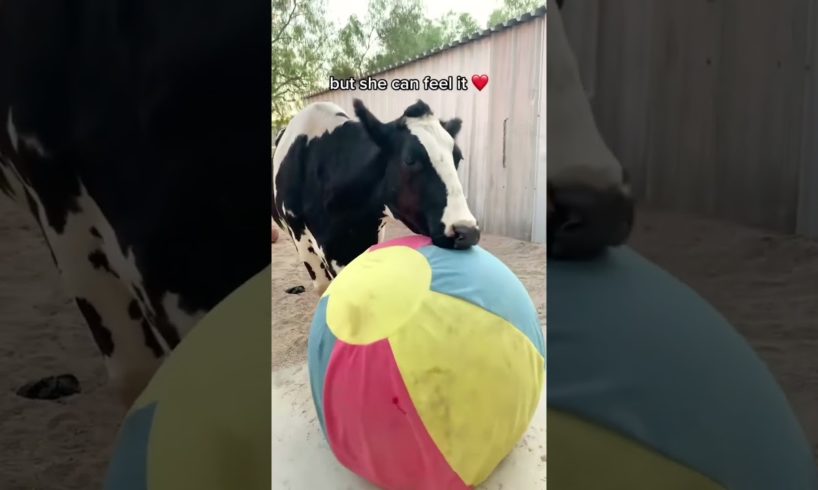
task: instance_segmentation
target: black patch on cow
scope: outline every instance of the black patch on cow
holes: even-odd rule
[[[159,343],[151,327],[147,320],[143,319],[141,326],[143,333],[145,345],[150,348],[155,357],[159,358],[163,356],[164,352],[162,347]]]
[[[462,127],[462,120],[459,118],[454,118],[447,121],[440,121],[443,128],[452,138],[456,138],[460,131]],[[458,160],[459,159],[455,158],[456,165]]]
[[[416,103],[408,107],[404,112],[404,116],[408,117],[417,118],[433,114],[430,108],[426,103],[419,99]]]
[[[19,388],[16,393],[19,396],[30,399],[54,400],[82,392],[79,381],[73,374],[63,374],[56,376],[50,376],[34,382],[28,383]]]
[[[315,254],[315,251],[312,245],[308,246],[308,252]]]
[[[104,325],[101,317],[95,308],[88,300],[78,297],[75,300],[90,329],[95,342],[103,355],[109,358],[114,351],[114,345],[110,329]]]
[[[170,321],[166,313],[161,306],[157,315],[153,320],[156,329],[163,338],[168,346],[173,349],[178,345],[181,339],[175,326]]]
[[[298,286],[292,287],[285,290],[286,294],[292,294],[296,295],[301,294],[305,292],[305,290],[304,286]]]
[[[323,271],[325,276],[327,280],[332,281],[333,278],[329,272],[326,268],[323,268]]]
[[[93,226],[90,229],[90,231],[91,235],[97,238],[102,238],[101,234],[97,228]]]
[[[275,147],[278,146],[279,143],[285,131],[285,129],[281,129],[283,130],[279,130],[274,140],[273,146]]]
[[[128,307],[128,314],[131,319],[135,320],[139,320],[143,318],[142,311],[137,300],[131,300]]]
[[[349,119],[349,117],[346,113],[342,112],[336,112],[335,115],[341,117],[348,119]]]
[[[134,320],[141,320],[140,324],[143,334],[145,345],[151,350],[155,357],[160,357],[164,355],[164,351],[157,338],[148,321],[144,317],[141,309],[137,300],[132,300],[129,305],[128,310],[129,317]]]
[[[311,279],[311,280],[315,280],[316,278],[316,274],[315,272],[309,263],[305,261],[304,264],[305,268],[306,268]]]
[[[103,251],[97,249],[90,253],[88,257],[89,262],[93,265],[95,269],[103,269],[118,279],[120,277],[116,271],[111,268],[107,257]]]

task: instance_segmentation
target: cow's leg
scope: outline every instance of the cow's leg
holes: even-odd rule
[[[335,275],[332,269],[327,265],[328,263],[320,246],[308,228],[305,227],[297,246],[299,256],[303,263],[312,281],[315,293],[320,297],[325,292]]]
[[[93,201],[84,191],[78,198],[76,210],[68,213],[65,224],[61,230],[54,229],[48,223],[39,200],[32,190],[28,189],[30,205],[41,226],[67,288],[73,296],[106,363],[110,383],[117,392],[122,403],[129,406],[143,389],[161,362],[169,347],[154,330],[142,312],[146,311],[145,296],[133,258],[123,255],[113,230]]]

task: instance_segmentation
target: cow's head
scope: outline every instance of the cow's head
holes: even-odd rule
[[[549,0],[548,26],[549,40],[547,64],[548,138],[547,192],[548,202],[547,217],[548,255],[562,258],[582,258],[594,256],[609,247],[623,244],[630,235],[634,220],[634,206],[627,174],[603,140],[596,125],[588,98],[582,85],[579,70],[565,32],[560,13],[554,4],[554,0]]]
[[[435,117],[428,106],[421,99],[406,109],[402,117],[389,123],[381,123],[364,105],[360,100],[356,99],[353,104],[356,114],[369,136],[381,150],[384,175],[381,187],[383,199],[394,217],[408,226],[413,232],[431,237],[434,244],[446,248],[464,249],[477,244],[480,238],[480,231],[475,218],[469,208],[456,170],[463,156],[454,140],[461,127],[461,120],[456,118],[445,122]]]

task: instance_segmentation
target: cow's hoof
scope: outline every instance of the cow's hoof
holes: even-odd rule
[[[77,378],[71,374],[64,374],[56,376],[50,376],[34,382],[29,383],[21,387],[17,391],[17,395],[31,399],[37,399],[54,400],[76,394],[81,392],[80,384]]]
[[[286,293],[291,294],[301,294],[305,292],[305,287],[303,286],[296,286],[285,290]]]

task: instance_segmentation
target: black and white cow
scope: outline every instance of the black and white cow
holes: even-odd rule
[[[582,85],[577,63],[569,45],[558,6],[562,6],[563,1],[548,0],[548,54],[547,59],[548,147],[547,176],[548,184],[547,243],[549,256],[565,258],[581,258],[595,255],[608,247],[623,244],[630,234],[634,219],[634,205],[626,172],[603,140],[596,125],[590,105]]]
[[[264,2],[220,2],[213,0],[150,0],[139,2],[112,0],[2,0],[0,10],[0,190],[30,210],[40,226],[55,261],[106,362],[110,378],[128,404],[139,392],[163,359],[207,311],[269,263],[268,233],[269,197],[269,5]]]
[[[447,248],[464,249],[479,243],[480,232],[477,222],[469,208],[456,170],[463,157],[454,139],[461,128],[461,120],[456,118],[443,122],[434,115],[427,104],[419,100],[394,121],[382,123],[357,98],[353,105],[358,120],[353,120],[337,105],[326,102],[314,102],[297,114],[279,137],[273,160],[273,219],[289,233],[318,293],[322,293],[341,269],[369,247],[383,239],[384,218],[390,217],[401,221],[415,233],[430,236],[434,244]]]

